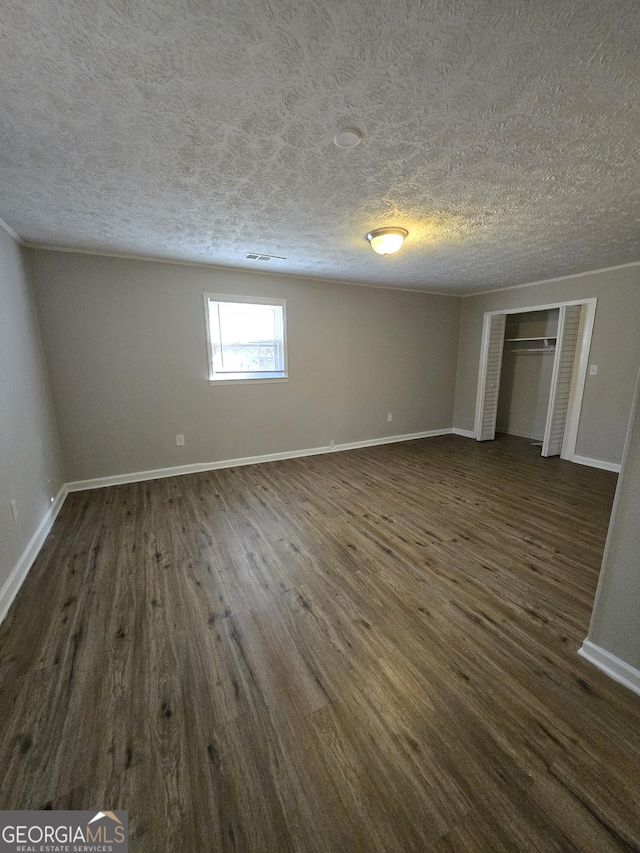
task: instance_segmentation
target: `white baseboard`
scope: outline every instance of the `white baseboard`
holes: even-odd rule
[[[620,463],[613,463],[609,462],[576,455],[574,455],[568,460],[579,464],[604,470],[613,472],[620,473],[621,467]]]
[[[446,428],[415,433],[377,438],[335,445],[334,447],[326,446],[283,452],[204,463],[196,463],[184,465],[71,482],[66,484],[67,491],[72,492],[145,481],[226,468],[236,467],[322,454],[356,449],[392,443],[396,443],[436,436],[451,434],[452,428]]]
[[[582,656],[614,680],[622,684],[640,696],[640,671],[588,640],[585,640],[577,653]]]
[[[466,430],[453,427],[450,432],[455,435],[461,436],[473,439],[475,440],[476,436],[475,430]]]
[[[0,590],[0,623],[5,619],[10,607],[36,558],[45,540],[51,529],[68,493],[66,484],[61,487],[54,501],[49,508],[16,565]]]
[[[409,434],[378,438],[336,445],[334,447],[331,452],[356,449],[392,443],[396,443],[444,435],[452,434],[452,428],[445,428],[443,429],[433,430]]]

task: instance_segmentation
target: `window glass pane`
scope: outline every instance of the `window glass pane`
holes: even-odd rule
[[[262,373],[284,373],[283,344],[283,333],[284,313],[282,305],[269,305],[239,302],[218,301],[211,299],[209,303],[210,328],[213,362],[213,372],[221,377],[231,374],[255,374],[258,379]]]
[[[222,332],[222,346],[233,343],[243,343],[276,340],[276,327],[275,314],[277,310],[281,310],[280,306],[273,306],[241,303],[219,302],[219,306]]]

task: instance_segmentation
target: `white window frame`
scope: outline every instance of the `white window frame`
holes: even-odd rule
[[[248,384],[280,383],[289,381],[288,370],[287,330],[286,299],[251,296],[242,296],[223,294],[216,294],[204,292],[203,296],[210,385],[224,386]],[[283,371],[268,372],[261,376],[248,373],[243,376],[234,373],[232,378],[226,378],[215,372],[213,347],[210,323],[210,305],[211,301],[278,306],[282,307],[282,357]]]

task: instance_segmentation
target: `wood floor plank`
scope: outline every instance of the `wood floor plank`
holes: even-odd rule
[[[0,631],[0,808],[127,808],[133,851],[242,851],[246,853],[405,853],[409,851],[640,851],[640,705],[638,697],[610,680],[575,654],[587,630],[616,479],[614,474],[541,457],[526,441],[505,437],[481,445],[453,435],[71,494]]]

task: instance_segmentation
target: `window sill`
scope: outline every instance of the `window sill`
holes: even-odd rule
[[[256,384],[279,383],[287,383],[289,380],[289,376],[284,377],[245,378],[243,379],[236,378],[232,379],[210,379],[209,384],[213,386],[241,385]]]

